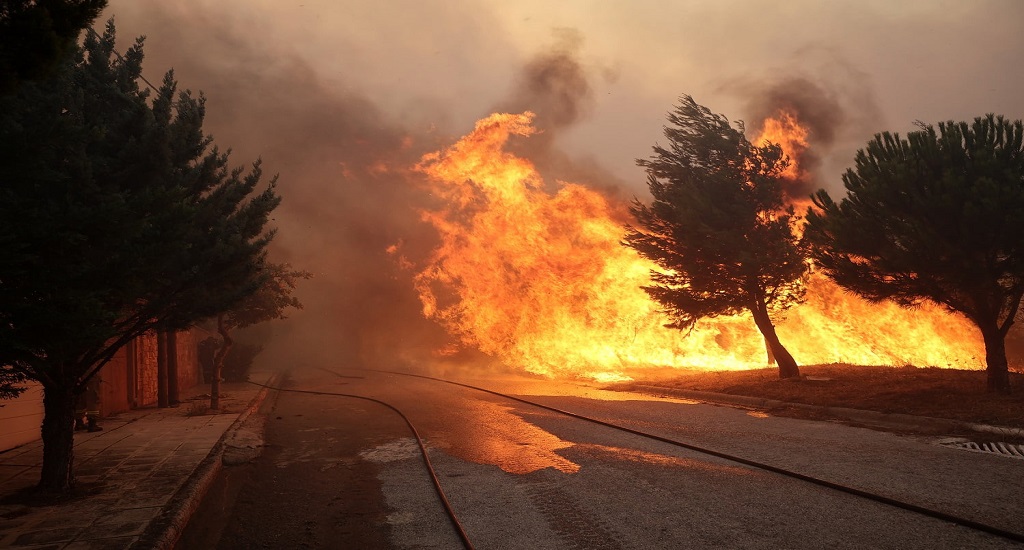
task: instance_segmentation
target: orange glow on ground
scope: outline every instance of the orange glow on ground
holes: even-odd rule
[[[575,447],[580,450],[592,452],[612,458],[624,461],[661,466],[720,473],[739,476],[747,476],[760,475],[756,472],[747,468],[717,464],[709,461],[678,457],[625,448],[593,444],[582,444]]]
[[[559,455],[556,451],[573,446],[571,442],[565,441],[513,414],[510,407],[484,401],[473,400],[465,402],[474,408],[472,414],[466,414],[458,426],[448,426],[457,435],[449,440],[441,439],[431,440],[452,455],[471,462],[494,465],[506,472],[513,474],[526,474],[547,468],[552,468],[565,473],[575,473],[580,469],[579,465]]]
[[[610,380],[623,379],[625,370],[648,367],[694,367],[704,369],[741,369],[763,367],[767,363],[764,342],[748,314],[702,321],[689,335],[663,327],[667,320],[640,286],[648,284],[652,264],[621,244],[627,219],[623,206],[582,185],[557,181],[557,190],[550,192],[531,163],[504,150],[509,139],[528,139],[534,132],[531,114],[495,114],[479,121],[472,132],[447,149],[425,156],[416,168],[427,176],[429,191],[443,206],[421,214],[439,233],[441,242],[415,280],[426,317],[442,322],[459,346],[472,347],[536,374]],[[907,311],[892,304],[872,304],[844,292],[820,275],[811,275],[807,302],[791,310],[779,326],[780,337],[799,363],[847,363],[980,368],[984,356],[980,336],[970,323],[932,306]]]

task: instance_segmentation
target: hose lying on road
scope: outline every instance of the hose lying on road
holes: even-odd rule
[[[837,483],[752,460],[619,425],[477,386],[425,375],[402,372],[365,368],[361,370],[419,378],[450,384],[490,394],[596,424],[730,461],[804,481],[830,489],[868,499],[880,503],[983,532],[1017,542],[1024,542],[1024,534],[1010,531],[972,520]]]
[[[425,446],[418,432],[407,416],[400,410],[394,406],[381,400],[360,395],[331,392],[304,390],[276,387],[266,385],[250,381],[249,383],[276,391],[306,394],[355,398],[374,402],[390,409],[396,413],[403,419],[415,438],[420,449],[424,463],[428,471],[437,494],[441,501],[450,521],[462,542],[466,550],[475,550],[465,530],[459,521],[441,486],[435,471],[431,463]],[[342,376],[332,371],[326,371],[339,376]]]

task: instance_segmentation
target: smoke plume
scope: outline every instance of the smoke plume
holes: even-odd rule
[[[517,75],[509,96],[495,104],[494,111],[516,113],[529,111],[537,115],[533,123],[540,131],[525,141],[515,142],[511,148],[515,153],[531,160],[550,185],[562,181],[582,184],[596,189],[613,198],[619,195],[623,182],[592,158],[571,157],[557,145],[558,137],[586,118],[594,104],[592,81],[595,77],[595,70],[586,66],[582,59],[584,38],[577,29],[561,28],[553,31],[555,42],[545,51],[539,52],[527,60]]]
[[[263,44],[241,23],[163,3],[149,3],[136,16],[161,32],[147,40],[144,70],[151,82],[172,65],[182,87],[201,91],[207,98],[206,128],[221,148],[232,148],[231,163],[240,166],[262,156],[266,174],[280,174],[278,192],[284,198],[271,223],[279,230],[272,247],[271,262],[288,262],[315,275],[296,290],[305,310],[291,313],[289,321],[272,323],[272,337],[261,360],[287,364],[401,366],[422,362],[451,341],[438,324],[425,319],[410,277],[436,245],[436,234],[418,215],[432,203],[413,168],[423,154],[452,143],[455,139],[433,127],[433,119],[444,119],[443,111],[410,119],[430,122],[417,125],[390,115],[356,87],[327,82],[301,58]],[[536,112],[540,135],[523,143],[523,153],[557,179],[576,179],[614,186],[615,180],[594,163],[573,161],[553,143],[557,135],[585,115],[592,99],[589,78],[577,55],[582,39],[573,31],[559,31],[556,46],[528,60],[501,109]],[[119,43],[135,39],[130,25],[119,25]]]
[[[748,137],[752,138],[762,129],[766,120],[784,112],[793,114],[800,125],[808,130],[807,147],[797,152],[794,160],[801,169],[802,177],[789,180],[785,189],[786,195],[792,200],[806,200],[807,196],[820,187],[836,187],[836,182],[825,181],[824,174],[835,170],[826,170],[823,161],[830,158],[852,158],[852,153],[844,153],[859,146],[863,137],[880,130],[881,114],[868,77],[835,51],[818,48],[809,48],[796,54],[789,67],[777,69],[768,75],[758,78],[750,77],[728,81],[721,89],[744,100]]]

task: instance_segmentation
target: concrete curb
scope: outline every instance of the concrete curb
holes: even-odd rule
[[[715,403],[762,409],[781,407],[789,407],[818,412],[843,419],[871,425],[917,429],[937,430],[951,432],[963,430],[990,433],[1005,436],[1024,437],[1024,428],[1017,428],[970,423],[954,420],[895,413],[889,413],[841,407],[832,407],[804,404],[771,399],[648,385],[635,385],[636,390],[648,393],[667,395]]]
[[[269,388],[263,387],[222,435],[210,452],[196,468],[167,504],[159,517],[153,520],[135,543],[131,546],[131,550],[172,550],[180,537],[185,527],[223,467],[223,457],[227,439],[241,427],[251,414],[260,409],[269,392]],[[265,386],[276,386],[284,373],[275,371],[266,382]]]

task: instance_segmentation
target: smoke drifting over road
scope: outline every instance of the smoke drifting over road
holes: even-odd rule
[[[409,283],[396,277],[393,259],[385,251],[390,245],[403,240],[407,255],[430,248],[430,234],[425,234],[414,209],[423,199],[406,168],[414,165],[421,154],[435,146],[431,132],[403,126],[386,116],[370,98],[323,81],[310,66],[297,57],[285,58],[239,28],[231,28],[219,19],[208,19],[202,14],[152,2],[140,17],[161,33],[147,41],[145,71],[153,82],[160,72],[173,65],[182,88],[201,90],[208,99],[206,127],[221,148],[232,148],[231,164],[242,165],[262,156],[266,173],[280,173],[279,191],[284,200],[271,223],[278,228],[270,259],[313,272],[314,278],[301,284],[297,292],[305,311],[292,313],[290,322],[272,324],[273,335],[265,356],[279,362],[342,365],[369,361],[385,348],[393,358],[404,348],[428,347],[443,336],[441,330],[420,316],[418,300]],[[119,43],[135,38],[119,29]]]
[[[279,190],[284,199],[272,222],[279,230],[272,247],[272,262],[288,262],[315,275],[296,291],[305,311],[292,313],[288,323],[274,323],[264,359],[289,364],[365,364],[379,367],[413,363],[445,345],[449,338],[435,322],[424,320],[408,266],[420,263],[437,242],[435,233],[418,215],[432,201],[418,182],[423,176],[412,169],[423,154],[450,144],[454,137],[415,120],[443,119],[445,114],[397,119],[355,88],[327,82],[300,57],[286,56],[264,44],[243,27],[203,13],[152,2],[136,16],[161,32],[147,40],[145,70],[150,81],[157,81],[161,72],[173,66],[182,88],[200,90],[207,98],[208,115],[205,128],[222,148],[232,147],[231,164],[242,165],[262,156],[266,173],[280,173]],[[555,147],[554,137],[586,114],[592,94],[586,70],[576,57],[582,40],[574,31],[561,30],[555,47],[527,60],[507,99],[497,105],[512,112],[535,111],[542,134],[522,143],[526,154],[553,178],[592,181],[610,188],[616,180],[593,164],[575,161]],[[132,26],[119,24],[119,44],[134,39]]]

